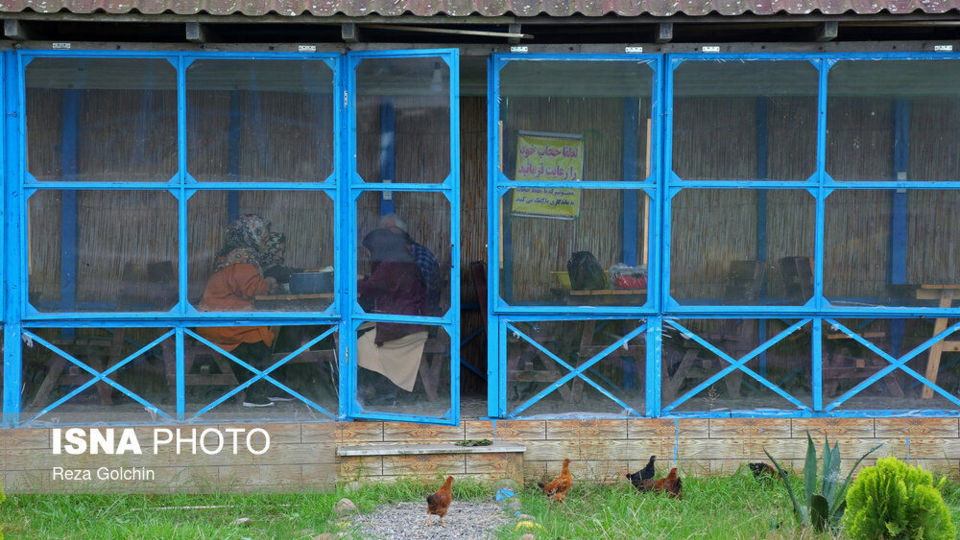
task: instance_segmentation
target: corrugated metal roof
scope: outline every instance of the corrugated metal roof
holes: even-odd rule
[[[285,16],[311,15],[316,16],[342,15],[356,17],[372,15],[389,16],[411,15],[422,16],[446,15],[451,16],[492,16],[511,15],[525,17],[544,15],[559,17],[578,15],[596,17],[607,15],[634,16],[644,15],[661,16],[679,15],[700,16],[715,13],[727,15],[755,14],[759,15],[820,13],[828,15],[848,13],[873,14],[885,11],[895,15],[916,12],[935,14],[960,8],[960,0],[439,0],[0,0],[0,12],[19,12],[29,10],[41,13],[69,12],[77,14],[103,13],[118,14],[131,13],[152,14],[171,13],[183,15],[203,14],[214,15],[241,14],[251,16],[274,14]]]

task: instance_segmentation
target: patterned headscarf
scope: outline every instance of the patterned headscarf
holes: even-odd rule
[[[286,241],[285,234],[280,232],[273,232],[269,234],[266,246],[261,252],[260,264],[263,269],[267,269],[276,266],[283,266],[284,262],[284,253]]]
[[[216,270],[220,270],[234,264],[248,263],[254,265],[261,271],[261,264],[263,248],[269,235],[270,222],[255,214],[244,214],[228,225],[225,232],[225,243],[223,248],[217,253]]]

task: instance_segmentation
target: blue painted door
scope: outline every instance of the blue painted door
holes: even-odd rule
[[[347,83],[343,98],[347,128],[343,214],[349,221],[346,243],[349,263],[342,338],[346,347],[346,410],[351,417],[456,425],[459,420],[459,330],[460,326],[459,239],[459,147],[458,50],[436,50],[351,53],[345,56]]]

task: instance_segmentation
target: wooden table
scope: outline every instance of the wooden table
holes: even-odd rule
[[[921,284],[916,293],[917,298],[923,300],[939,300],[939,308],[951,308],[954,301],[960,301],[960,284]],[[925,376],[931,383],[936,383],[938,373],[940,366],[941,357],[943,352],[960,352],[960,341],[954,340],[949,340],[945,338],[931,346],[926,369]],[[946,330],[948,323],[948,318],[936,318],[933,332],[934,336]],[[921,395],[923,399],[929,399],[933,397],[934,390],[925,384]]]
[[[254,301],[256,307],[261,309],[268,308],[287,308],[295,306],[299,304],[312,306],[325,303],[329,304],[334,297],[334,293],[317,293],[315,294],[288,294],[266,295],[259,295],[255,296]]]
[[[646,289],[610,289],[588,290],[577,290],[563,289],[562,299],[568,305],[635,305],[631,300],[638,300],[645,303],[647,291]]]

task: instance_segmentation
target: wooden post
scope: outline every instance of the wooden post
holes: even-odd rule
[[[936,384],[942,354],[947,343],[947,337],[931,346],[925,373],[925,378]],[[939,304],[940,308],[950,308],[956,292],[952,289],[942,289]],[[946,329],[948,320],[945,318],[936,318],[933,333],[934,337]],[[924,385],[921,395],[923,399],[929,399],[933,397],[934,390],[929,386]]]

